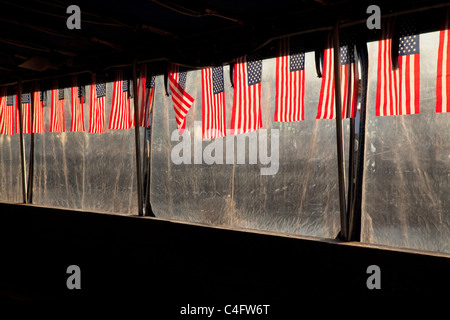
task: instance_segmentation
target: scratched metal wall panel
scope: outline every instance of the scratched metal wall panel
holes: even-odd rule
[[[0,135],[0,200],[3,201],[17,203],[23,201],[22,192],[22,184],[20,148],[20,144],[19,135],[17,134],[12,136],[6,135]]]
[[[369,43],[370,60],[365,173],[362,225],[362,241],[372,243],[450,253],[450,170],[450,114],[436,114],[435,108],[438,32],[420,35],[420,78],[420,114],[403,116],[375,117],[377,58],[377,43]]]
[[[70,88],[65,88],[65,133],[49,133],[50,115],[50,92],[48,92],[44,111],[46,133],[35,134],[35,163],[33,203],[46,206],[79,209],[89,211],[100,211],[124,214],[137,214],[136,173],[135,165],[134,128],[126,130],[106,130],[105,134],[88,134],[89,123],[90,87],[86,86],[86,101],[84,105],[84,116],[86,132],[70,132],[71,111],[70,102]],[[112,95],[112,83],[107,83],[106,129],[109,123]]]
[[[182,141],[176,130],[175,118],[171,98],[158,93],[155,101],[152,152],[151,203],[157,217],[219,226],[236,227],[295,234],[334,238],[339,230],[339,211],[335,127],[335,120],[315,120],[321,81],[315,74],[314,57],[313,53],[306,53],[306,121],[292,123],[277,123],[273,122],[275,91],[275,59],[263,60],[262,109],[264,130],[259,130],[254,134],[259,138],[267,136],[268,145],[267,149],[246,145],[246,164],[226,164],[226,138],[217,138],[215,144],[223,143],[223,155],[217,158],[223,159],[224,164],[206,164],[204,160],[195,165],[194,151],[201,138],[201,125],[202,113],[201,71],[188,71],[186,91],[196,99],[188,114],[184,140],[188,135],[191,140],[191,164],[174,164],[171,159],[172,149]],[[258,154],[271,155],[271,140],[274,130],[279,130],[279,168],[275,175],[261,175],[261,168],[274,166],[274,162],[266,165],[262,164]],[[226,97],[226,115],[227,127],[230,126],[233,92],[229,78],[229,69],[227,65],[224,69]],[[251,153],[258,153],[257,164],[249,164],[249,147]],[[201,144],[202,153],[213,142],[204,140]],[[163,92],[162,81],[157,81],[156,93]],[[234,135],[230,137],[235,140],[235,149],[238,143]],[[348,133],[348,120],[344,124]],[[175,141],[171,141],[172,134]]]

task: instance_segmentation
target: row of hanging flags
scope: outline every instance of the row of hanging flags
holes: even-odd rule
[[[377,71],[376,116],[419,114],[420,64],[420,37],[411,20],[405,19],[396,24],[396,19],[385,20],[378,45],[378,66]],[[305,93],[305,53],[300,43],[285,37],[279,41],[276,63],[276,89],[274,122],[304,121]],[[233,68],[233,81],[234,91],[230,129],[232,134],[248,133],[262,127],[261,107],[262,59],[257,52],[236,59]],[[224,71],[222,66],[202,69],[202,130],[204,139],[226,136]],[[358,65],[355,44],[351,37],[343,33],[340,40],[340,65],[342,118],[355,118],[358,96]],[[436,112],[450,112],[450,19],[448,13],[439,35],[438,63],[436,91]],[[334,67],[332,37],[331,31],[327,37],[322,62],[322,80],[316,119],[335,119]],[[117,70],[114,84],[109,129],[127,129],[135,126],[130,100],[130,82],[124,75],[122,70]],[[177,65],[169,64],[168,77],[177,126],[181,135],[186,125],[186,116],[195,99],[185,91],[186,81],[186,71],[180,71]],[[22,93],[22,102],[24,133],[40,133],[45,131],[43,114],[44,96],[36,82],[33,93]],[[106,84],[104,79],[93,75],[90,90],[89,133],[104,133],[106,113]],[[155,86],[155,77],[143,64],[138,81],[139,125],[148,127]],[[6,88],[0,88],[0,133],[10,135],[19,132],[18,123],[17,95],[8,93]],[[79,86],[74,75],[71,90],[71,131],[85,131],[83,109],[85,93],[84,86]],[[65,132],[64,102],[66,98],[63,90],[56,85],[51,91],[51,107],[50,132]],[[31,101],[34,101],[32,123],[31,118]]]
[[[123,70],[117,70],[113,88],[113,95],[109,125],[108,129],[129,129],[135,125],[131,107],[130,81],[123,74]],[[35,82],[32,93],[23,93],[21,97],[23,124],[23,133],[45,133],[44,122],[44,108],[46,91],[39,91],[39,82]],[[90,96],[89,133],[104,133],[106,116],[106,83],[104,78],[97,77],[94,73],[90,87]],[[10,92],[5,87],[0,89],[0,134],[12,135],[19,132],[19,111],[17,107],[17,94]],[[140,108],[139,121],[139,126],[150,126],[150,109],[152,104],[154,93],[155,75],[150,73],[144,64],[138,83],[138,96]],[[73,76],[70,90],[71,112],[71,121],[70,132],[86,132],[84,114],[85,86],[78,85],[76,76]],[[57,80],[50,92],[50,123],[49,132],[65,132],[65,102],[66,98],[64,88],[59,88]],[[33,110],[33,116],[31,116],[32,101],[34,101]]]

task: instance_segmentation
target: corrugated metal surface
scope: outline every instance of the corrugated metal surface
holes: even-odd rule
[[[21,177],[20,158],[19,135],[10,136],[0,135],[0,173],[1,171],[0,180],[0,199],[4,201],[13,202],[21,202],[22,198],[22,184]]]
[[[450,186],[450,115],[435,113],[435,103],[438,38],[439,32],[421,34],[420,44],[421,54],[421,65],[420,114],[416,115],[383,117],[375,117],[377,59],[377,43],[369,43],[369,78],[365,178],[363,205],[362,234],[362,241],[371,243],[444,252],[450,252],[450,195],[448,191]]]
[[[246,157],[245,164],[226,164],[227,151],[226,147],[228,138],[217,138],[215,143],[222,143],[224,152],[219,158],[223,160],[224,164],[206,164],[203,159],[199,165],[194,163],[195,143],[201,140],[201,71],[189,71],[186,91],[196,99],[187,117],[186,133],[191,138],[191,164],[183,164],[175,165],[171,160],[171,152],[181,141],[177,132],[173,136],[175,141],[170,141],[176,126],[171,97],[157,95],[154,113],[154,121],[152,151],[152,175],[151,202],[156,215],[163,218],[225,226],[334,238],[339,231],[339,211],[335,127],[335,120],[315,120],[321,81],[316,75],[314,65],[314,56],[312,52],[306,54],[306,121],[280,124],[273,121],[275,92],[275,59],[263,60],[262,108],[264,129],[252,134],[259,140],[263,137],[267,138],[268,146],[265,150],[254,144],[248,142],[245,149]],[[261,168],[273,166],[276,164],[261,164],[260,154],[271,156],[271,152],[279,152],[279,168],[275,175],[261,175]],[[227,128],[231,119],[233,92],[228,75],[229,71],[228,65],[224,71],[225,79]],[[251,155],[258,154],[256,164],[249,164],[249,151]],[[272,134],[279,132],[279,147],[275,145],[276,139],[271,143]],[[157,79],[157,92],[163,92],[162,79]],[[202,144],[202,153],[213,142],[205,140]],[[238,143],[237,138],[232,137],[235,141],[235,148]]]
[[[89,211],[102,211],[126,214],[135,214],[137,210],[135,155],[134,140],[134,129],[128,130],[109,130],[104,134],[90,134],[86,132],[70,132],[71,111],[70,98],[70,89],[65,88],[65,133],[52,133],[48,132],[35,134],[35,157],[33,203],[46,206],[79,209]],[[9,202],[22,202],[19,133],[12,136],[0,135],[1,160],[0,199]],[[48,94],[44,112],[46,132],[49,130],[50,116],[50,94]],[[112,83],[107,83],[108,96],[106,118],[106,127],[108,124],[112,95]],[[85,127],[89,128],[89,94],[86,94],[86,100],[84,107]],[[25,135],[25,143],[27,166],[29,166],[30,135]]]

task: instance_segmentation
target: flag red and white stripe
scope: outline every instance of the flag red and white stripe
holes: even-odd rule
[[[0,106],[0,134],[9,135],[13,135],[15,132],[15,124],[17,113],[17,108],[16,95],[12,94],[13,95],[8,95],[8,89],[3,87],[1,91]]]
[[[170,88],[176,120],[177,126],[178,131],[179,129],[179,134],[182,134],[185,128],[186,122],[185,118],[193,103],[194,103],[194,99],[185,91],[186,72],[180,73],[177,65],[171,64],[169,68],[168,76]]]
[[[4,113],[6,105],[6,88],[0,88],[0,134],[3,134],[4,126]]]
[[[90,118],[89,133],[105,133],[106,104],[106,84],[104,80],[97,78],[95,74],[93,74],[90,89]]]
[[[16,94],[13,95],[14,99],[14,107],[16,115],[15,116],[14,127],[15,125],[15,133],[20,133],[20,125],[19,120],[20,122],[19,112],[18,103],[18,99]],[[8,104],[8,99],[7,101],[7,106]]]
[[[1,88],[0,91],[0,134],[3,134],[4,126],[4,113],[6,105],[6,90],[5,88]]]
[[[275,108],[274,121],[281,122],[288,122],[304,120],[304,108],[305,86],[305,72],[304,68],[305,62],[305,56],[304,51],[299,48],[291,48],[290,38],[284,38],[279,41],[278,52],[276,60],[276,85]]]
[[[41,133],[45,132],[44,121],[44,93],[45,92],[39,91],[39,84],[37,81],[35,84],[35,88],[33,93],[34,97],[33,112],[33,121],[32,132],[35,133]]]
[[[72,113],[71,126],[71,132],[81,132],[85,131],[84,120],[84,112],[83,107],[84,101],[84,94],[82,86],[78,86],[77,80],[77,76],[73,76],[72,80],[71,95],[71,109]]]
[[[50,128],[49,132],[65,132],[65,121],[64,104],[65,100],[64,93],[64,88],[58,88],[56,85],[51,91],[51,109]]]
[[[250,54],[236,59],[234,67],[234,91],[232,115],[230,130],[231,134],[238,134],[245,133],[257,130],[262,127],[261,100],[261,87],[262,65],[262,61],[258,54]]]
[[[155,86],[155,75],[148,70],[148,66],[146,64],[142,66],[139,79],[138,80],[138,92],[140,112],[139,115],[139,126],[144,127],[148,127],[150,124],[150,115],[153,101]]]
[[[340,47],[340,53],[341,64],[340,71],[341,85],[342,109],[342,118],[354,118],[356,115],[358,99],[359,83],[359,79],[358,64],[355,58],[356,56],[354,43],[349,42]]]
[[[376,116],[406,115],[419,113],[420,73],[420,66],[419,35],[412,32],[413,28],[404,22],[400,26],[398,35],[394,33],[395,19],[389,19],[384,24],[382,31],[381,38],[378,44],[377,90],[376,101]],[[398,68],[392,60],[392,50],[398,50]],[[399,47],[393,49],[394,37],[398,38],[399,42]]]
[[[450,9],[448,9],[442,28],[439,35],[438,59],[437,64],[437,71],[436,94],[436,112],[441,113],[446,113],[450,112],[450,42]]]
[[[22,109],[23,128],[24,134],[28,134],[31,133],[31,93],[23,93],[21,97]],[[17,129],[20,130],[20,127],[18,122],[17,127]]]
[[[203,139],[209,139],[226,136],[225,105],[224,79],[223,74],[223,66],[218,67],[208,68],[202,69],[202,135]]]
[[[129,80],[124,78],[123,74],[123,70],[117,70],[115,79],[114,83],[113,94],[113,98],[110,119],[109,125],[109,129],[129,129],[133,124],[130,107],[130,101]]]
[[[18,117],[17,98],[15,94],[8,95],[8,91],[5,87],[2,91],[2,96],[1,107],[2,111],[0,116],[2,120],[1,119],[2,124],[0,129],[1,129],[0,133],[7,135],[12,135],[16,132],[19,132],[19,130],[16,126],[16,120],[19,119]]]
[[[323,60],[322,75],[322,79],[319,100],[319,104],[318,108],[317,119],[335,119],[335,93],[334,70],[334,60],[333,56],[334,52],[333,47],[333,40],[332,33],[328,33],[327,40],[324,52]]]
[[[359,78],[354,45],[347,36],[343,34],[343,38],[340,42],[340,82],[342,118],[353,118],[356,114],[358,95],[358,86]],[[327,36],[326,47],[324,51],[322,80],[318,108],[317,119],[336,119],[335,88],[334,61],[333,35],[331,31]]]

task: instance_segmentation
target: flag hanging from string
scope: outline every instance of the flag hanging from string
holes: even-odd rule
[[[65,99],[64,88],[60,88],[55,85],[51,92],[51,111],[50,128],[49,132],[65,132],[65,118],[64,107]]]
[[[385,21],[382,30],[381,38],[378,43],[377,91],[376,100],[376,116],[406,115],[419,113],[420,75],[420,38],[416,30],[415,25],[409,18],[399,21],[399,32],[394,32],[396,19],[392,18]]]
[[[139,119],[139,126],[144,127],[148,127],[150,124],[150,115],[153,101],[155,86],[155,81],[156,77],[154,73],[150,72],[146,64],[142,66],[139,79],[138,80],[138,93],[140,110]]]
[[[355,44],[350,35],[341,32],[340,47],[340,79],[342,118],[353,118],[356,114],[358,95],[358,85],[359,79],[357,62],[356,61]],[[322,80],[319,98],[319,104],[318,108],[317,119],[336,119],[335,89],[334,62],[333,34],[331,31],[327,37],[325,51],[324,49]]]
[[[131,112],[130,107],[130,86],[129,79],[125,77],[122,70],[117,70],[116,77],[114,82],[113,95],[112,105],[110,118],[109,129],[127,129],[131,128],[133,124]]]
[[[218,67],[208,68],[202,69],[202,135],[203,139],[208,139],[226,136],[225,107],[225,98],[224,85],[223,66]]]
[[[187,72],[180,72],[178,66],[174,64],[169,64],[168,76],[169,84],[174,108],[177,126],[180,135],[182,134],[185,128],[186,122],[185,118],[194,101],[194,100],[185,90],[186,80],[187,76]]]
[[[18,113],[17,106],[16,95],[11,92],[6,88],[2,88],[1,94],[0,107],[0,133],[6,135],[13,135],[15,132],[15,124],[17,116],[17,111]]]
[[[85,86],[78,86],[77,76],[72,76],[71,99],[71,109],[72,113],[71,126],[71,132],[81,132],[85,131],[84,120],[84,112],[83,108],[85,93]]]
[[[31,133],[31,93],[23,93],[21,97],[22,109],[23,129],[23,134],[27,134]],[[20,129],[19,124],[17,124],[18,128],[19,129]]]
[[[444,21],[439,34],[439,44],[438,51],[437,70],[436,97],[436,112],[441,113],[446,113],[450,112],[450,43],[450,9],[447,9]]]
[[[34,95],[33,108],[33,121],[32,132],[35,133],[41,133],[45,132],[44,121],[44,92],[40,91],[39,88],[39,84],[37,81],[35,84],[33,95]]]
[[[2,119],[1,134],[9,135],[13,135],[15,132],[19,132],[19,130],[16,126],[16,122],[19,118],[18,119],[17,99],[16,95],[12,92],[7,92],[11,90],[5,88],[2,93],[3,98],[2,105],[2,113],[1,117]]]
[[[3,134],[4,128],[4,113],[6,105],[6,90],[5,88],[1,88],[0,91],[0,134]]]
[[[291,38],[284,38],[279,41],[276,63],[276,85],[275,108],[274,121],[279,122],[287,122],[304,120],[305,75],[305,56],[304,49],[297,43],[291,43]]]
[[[261,106],[261,90],[262,68],[262,63],[261,56],[257,53],[253,53],[236,59],[234,67],[234,92],[232,113],[231,126],[230,125],[231,134],[238,134],[245,133],[257,130],[262,127]]]
[[[83,109],[84,99],[84,86],[78,86],[77,76],[72,76],[72,88],[71,86],[70,91],[72,118],[70,124],[70,131],[80,132],[84,131],[84,113]]]
[[[104,78],[105,77],[93,74],[90,89],[90,118],[89,133],[105,133],[106,104],[106,83]]]

